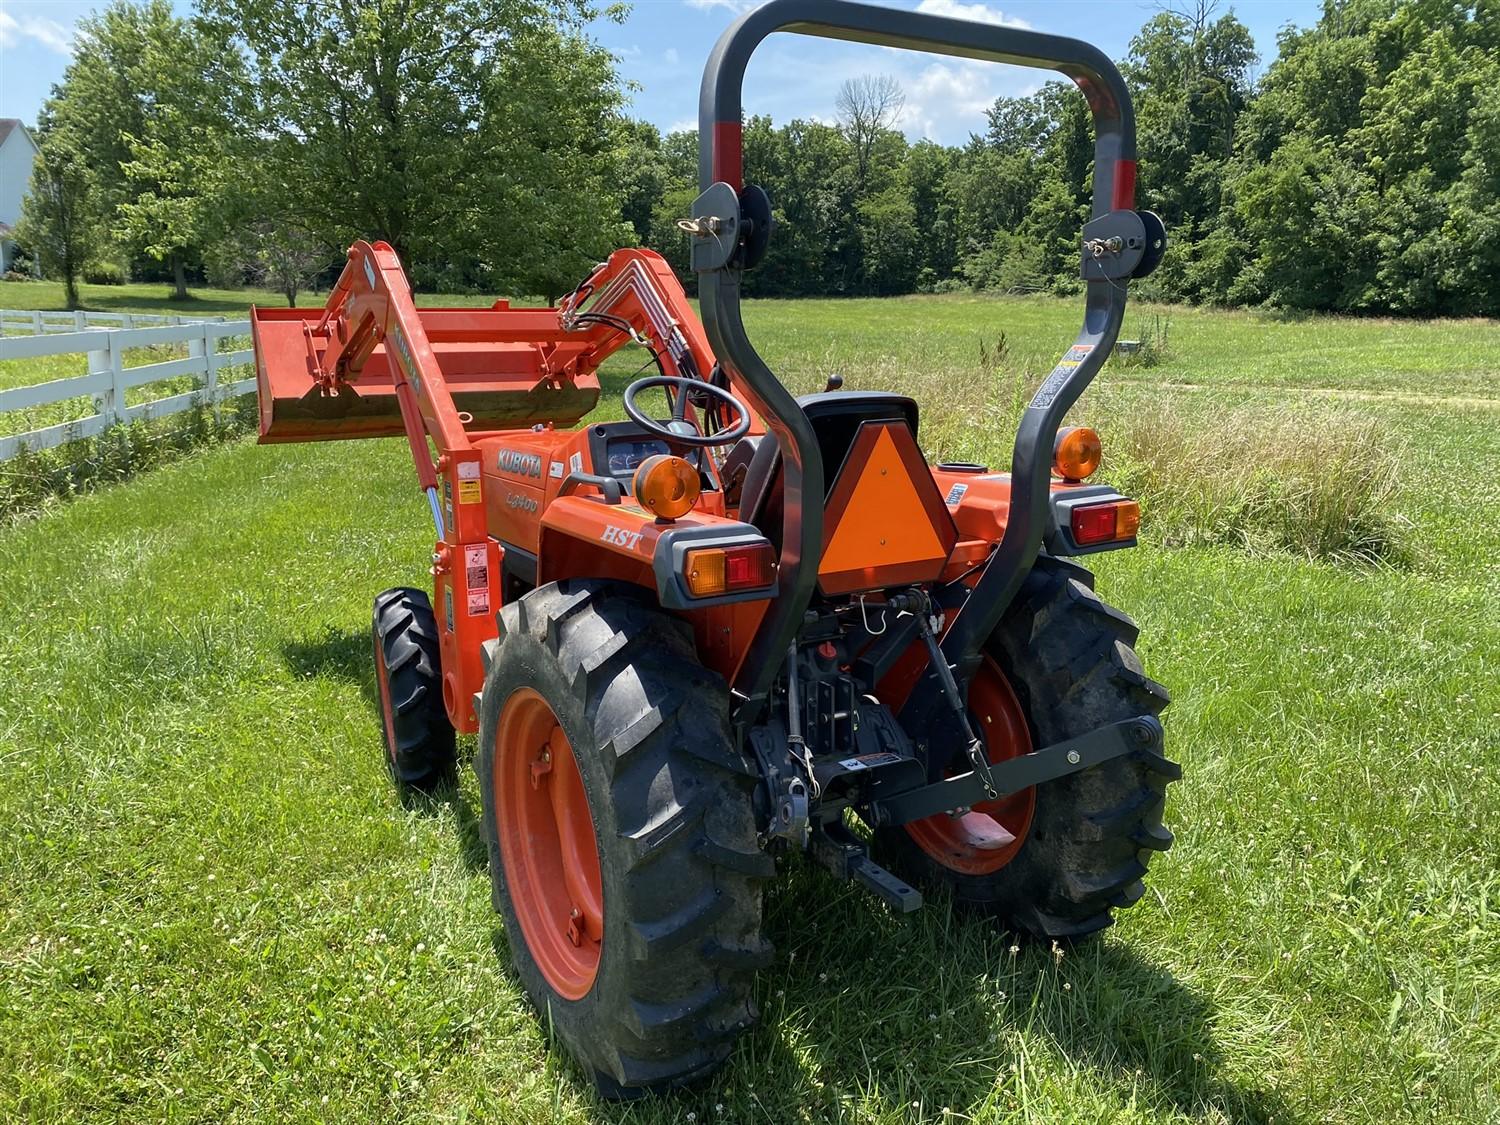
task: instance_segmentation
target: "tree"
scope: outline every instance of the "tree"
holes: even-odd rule
[[[295,307],[298,294],[319,272],[338,260],[340,255],[318,241],[312,233],[290,224],[262,221],[252,231],[253,251],[251,274],[262,284],[274,289],[286,297],[289,307]]]
[[[104,249],[103,227],[99,222],[95,186],[88,158],[77,138],[58,125],[51,104],[42,111],[38,129],[39,153],[17,231],[17,240],[35,252],[46,275],[63,279],[68,309],[77,309],[81,304],[77,281],[82,269]]]
[[[618,220],[619,90],[612,56],[583,36],[584,23],[594,14],[582,0],[342,0],[338,3],[286,3],[281,0],[205,0],[205,10],[218,27],[238,38],[249,55],[253,110],[249,129],[262,140],[261,164],[274,172],[268,196],[275,218],[298,223],[334,246],[359,237],[383,238],[394,246],[418,285],[518,285],[559,292],[631,230]]]
[[[1160,213],[1172,234],[1172,252],[1152,281],[1153,288],[1167,296],[1199,298],[1206,294],[1191,287],[1199,277],[1190,267],[1197,254],[1197,243],[1217,228],[1222,207],[1223,183],[1234,154],[1236,129],[1252,98],[1251,71],[1257,59],[1251,34],[1231,13],[1219,15],[1215,0],[1196,0],[1161,10],[1133,37],[1124,69],[1136,103],[1140,178],[1138,196],[1142,204]]]
[[[220,198],[229,183],[223,144],[235,131],[237,56],[199,22],[177,16],[168,0],[121,1],[80,22],[77,49],[54,96],[54,116],[75,140],[93,172],[103,221],[114,238],[132,250],[164,263],[172,274],[178,300],[187,297],[186,267],[214,234]]]
[[[839,118],[854,149],[858,182],[862,189],[867,181],[872,152],[881,134],[891,129],[899,120],[905,105],[905,95],[898,81],[894,77],[867,75],[844,81],[837,96],[836,107]]]
[[[1457,312],[1493,315],[1500,310],[1500,75],[1492,72],[1491,79],[1483,88],[1471,116],[1462,176],[1449,195],[1450,217],[1443,230],[1452,251],[1447,255],[1450,286],[1462,296]]]

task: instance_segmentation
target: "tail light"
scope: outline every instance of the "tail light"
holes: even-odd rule
[[[1072,537],[1079,546],[1089,546],[1132,539],[1136,537],[1140,522],[1139,503],[1133,500],[1119,500],[1101,504],[1073,507],[1070,519]]]
[[[684,557],[683,574],[688,590],[693,597],[708,597],[769,587],[775,581],[776,553],[768,542],[722,548],[704,548],[687,551]]]

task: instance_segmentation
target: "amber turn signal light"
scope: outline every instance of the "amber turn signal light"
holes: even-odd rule
[[[1072,537],[1078,546],[1089,546],[1132,539],[1136,537],[1140,522],[1139,503],[1133,500],[1120,500],[1102,504],[1074,507],[1070,519]]]
[[[684,576],[690,594],[694,597],[707,597],[768,587],[774,582],[776,561],[775,551],[769,543],[761,542],[723,548],[705,548],[686,551],[684,562]]]
[[[1054,470],[1065,480],[1075,482],[1085,479],[1098,470],[1102,457],[1102,444],[1096,431],[1087,427],[1070,427],[1058,431],[1054,447]]]
[[[672,455],[654,455],[643,461],[634,474],[632,490],[637,503],[651,512],[659,519],[673,520],[693,509],[701,490],[699,471],[682,458]]]

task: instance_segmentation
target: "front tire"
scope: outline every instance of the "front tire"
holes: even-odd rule
[[[937,859],[938,849],[922,846],[920,830],[882,829],[880,834],[900,866],[924,884],[947,886],[960,906],[1000,918],[1020,931],[1042,939],[1083,937],[1111,925],[1113,908],[1130,906],[1142,896],[1149,857],[1170,847],[1173,838],[1162,822],[1167,784],[1181,776],[1181,768],[1153,749],[1135,751],[1015,795],[1014,801],[1033,794],[1024,832],[997,869],[978,873],[959,858]],[[1146,677],[1132,646],[1139,632],[1132,620],[1096,596],[1090,572],[1074,563],[1041,556],[988,644],[984,671],[1001,674],[1024,722],[1019,753],[1051,745],[1118,721],[1160,713],[1169,701],[1165,688]],[[991,760],[1013,755],[999,754],[991,741]]]
[[[426,792],[452,776],[456,757],[456,737],[443,702],[438,629],[427,593],[413,588],[394,588],[383,593],[375,599],[372,624],[375,671],[387,764],[398,786]]]
[[[482,695],[477,770],[484,808],[494,907],[504,920],[515,969],[531,999],[607,1096],[626,1096],[688,1082],[716,1068],[754,1016],[750,995],[753,969],[769,960],[771,946],[761,937],[761,882],[775,873],[773,861],[758,846],[753,809],[754,768],[730,742],[727,685],[699,662],[688,626],[659,612],[627,590],[591,580],[541,586],[503,609]],[[565,744],[575,772],[556,770]],[[567,795],[576,777],[578,801]]]

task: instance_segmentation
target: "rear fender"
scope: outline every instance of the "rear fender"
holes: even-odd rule
[[[611,579],[656,591],[657,584],[653,564],[656,545],[663,529],[648,512],[629,502],[610,504],[590,497],[574,495],[553,499],[542,516],[538,560],[538,584],[580,577]]]
[[[692,612],[729,603],[767,600],[774,592],[774,586],[765,590],[698,599],[689,596],[681,576],[684,553],[691,547],[721,547],[765,542],[764,536],[751,525],[696,511],[673,522],[659,521],[651,514],[628,500],[613,504],[591,497],[570,494],[553,500],[542,517],[537,582],[542,583],[577,577],[603,578],[628,583],[652,591],[663,608]]]
[[[992,546],[1002,539],[1011,514],[1011,475],[964,469],[957,471],[935,466],[931,471],[962,538],[944,578],[950,581],[984,558]],[[1053,478],[1050,489],[1043,545],[1052,556],[1074,556],[1134,546],[1135,538],[1080,547],[1071,536],[1070,515],[1073,507],[1126,499],[1110,485],[1066,482]]]

